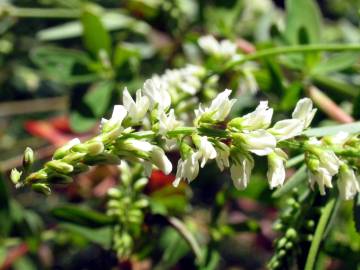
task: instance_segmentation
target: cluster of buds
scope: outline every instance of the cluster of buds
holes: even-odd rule
[[[149,201],[143,193],[144,188],[148,182],[147,178],[141,176],[141,170],[139,170],[139,166],[130,167],[126,162],[122,161],[119,167],[121,174],[121,183],[118,187],[109,189],[108,194],[109,199],[107,205],[107,214],[114,219],[115,223],[113,237],[113,247],[119,257],[125,259],[131,255],[134,245],[134,239],[140,235],[142,228],[141,229],[144,219],[144,211],[149,206]]]

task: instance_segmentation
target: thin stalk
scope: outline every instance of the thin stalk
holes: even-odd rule
[[[195,256],[198,263],[201,264],[203,260],[203,255],[199,244],[196,239],[193,235],[186,227],[182,221],[175,217],[167,217],[168,222],[170,223],[173,228],[177,230],[189,245],[192,250],[193,251]]]
[[[4,14],[5,15],[14,17],[31,18],[54,18],[58,19],[71,18],[79,18],[81,14],[80,10],[67,9],[55,8],[28,8],[16,7],[8,5],[2,5],[4,6],[0,6],[0,14]]]
[[[332,51],[360,51],[360,44],[314,44],[312,45],[300,45],[281,47],[272,48],[260,50],[255,52],[251,54],[246,55],[239,59],[232,61],[227,64],[222,72],[224,72],[238,65],[248,61],[255,60],[271,56],[274,56],[282,54],[301,53],[309,52]]]
[[[308,255],[305,266],[304,270],[313,270],[315,265],[316,260],[323,237],[326,228],[332,212],[335,206],[336,202],[336,198],[332,197],[327,203],[322,210],[322,213],[317,226],[316,229],[314,236]]]

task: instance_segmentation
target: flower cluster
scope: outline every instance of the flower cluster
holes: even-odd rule
[[[11,178],[18,187],[29,183],[35,189],[48,194],[52,183],[67,183],[73,180],[71,176],[87,170],[90,166],[98,164],[118,164],[122,160],[134,161],[143,164],[145,175],[150,175],[154,165],[166,174],[173,172],[173,164],[164,152],[177,149],[180,153],[174,186],[178,186],[181,180],[193,181],[208,161],[215,160],[221,172],[228,167],[235,187],[242,190],[248,186],[254,164],[254,155],[266,157],[268,162],[267,178],[271,189],[283,185],[285,178],[285,162],[288,156],[282,148],[284,142],[300,135],[308,128],[316,112],[310,99],[304,98],[298,101],[291,118],[279,121],[272,125],[273,108],[269,108],[267,101],[261,101],[255,110],[243,116],[231,119],[227,119],[236,100],[231,98],[232,91],[227,89],[220,93],[208,104],[201,104],[197,109],[193,108],[197,101],[195,96],[205,85],[210,89],[216,84],[217,76],[208,77],[204,68],[198,66],[190,65],[182,69],[168,70],[161,76],[154,76],[145,82],[142,88],[136,91],[134,99],[126,87],[123,92],[122,105],[115,105],[110,119],[102,119],[99,135],[83,143],[78,139],[74,139],[54,153],[53,159],[45,164],[39,171],[29,174],[29,165],[32,161],[31,154],[27,153],[23,171],[12,170]],[[332,176],[338,175],[338,188],[343,199],[351,199],[360,189],[360,185],[357,179],[356,162],[347,157],[339,158],[336,154],[334,148],[358,148],[358,139],[343,133],[333,137],[302,139],[302,150],[305,154],[310,176],[310,184],[313,188],[316,182],[321,194],[325,194],[325,187],[332,187]],[[199,43],[205,52],[224,59],[237,55],[235,44],[228,41],[219,42],[210,36],[199,39]],[[182,116],[183,110],[190,102],[192,114],[186,109],[187,119]]]
[[[321,141],[313,137],[308,140],[305,147],[306,162],[309,169],[309,181],[312,188],[317,184],[322,195],[325,195],[325,188],[332,188],[332,178],[334,175],[338,175],[337,185],[339,192],[341,198],[347,200],[352,199],[360,190],[360,181],[359,177],[353,168],[354,161],[350,159],[342,159],[337,156],[332,149],[341,148],[343,149],[350,146],[358,144],[358,139],[345,132],[340,132],[334,136],[323,137]]]

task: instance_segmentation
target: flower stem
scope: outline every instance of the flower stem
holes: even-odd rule
[[[81,14],[82,13],[78,10],[54,8],[24,8],[16,7],[9,5],[5,5],[1,7],[0,8],[0,14],[3,14],[9,16],[15,17],[36,18],[54,18],[58,19],[71,18],[79,18]]]
[[[310,52],[329,51],[360,51],[360,44],[313,44],[311,45],[300,45],[281,47],[272,48],[260,50],[254,53],[246,55],[239,59],[232,61],[227,64],[222,72],[224,72],[238,65],[248,61],[264,58],[269,56],[273,56],[281,54],[300,53]]]
[[[317,225],[313,240],[308,254],[304,270],[313,270],[315,265],[316,260],[319,250],[320,245],[323,238],[324,233],[332,212],[335,206],[336,200],[335,196],[329,199],[327,203],[322,210],[322,212],[318,225]]]

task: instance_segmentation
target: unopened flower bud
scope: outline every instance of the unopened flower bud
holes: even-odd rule
[[[136,191],[140,191],[146,186],[149,181],[147,178],[141,178],[137,180],[134,184],[134,188]]]
[[[149,201],[147,199],[143,198],[144,199],[140,199],[134,203],[134,206],[140,208],[145,208],[149,206]]]
[[[101,141],[97,140],[98,141],[92,141],[85,144],[86,145],[88,154],[93,155],[97,155],[103,152],[104,150],[104,145]]]
[[[291,228],[290,228],[286,231],[285,236],[286,238],[290,240],[293,240],[297,238],[297,233],[295,229]]]
[[[27,147],[24,152],[23,161],[23,166],[24,168],[28,168],[33,164],[34,160],[34,154],[33,150],[29,147]]]
[[[36,184],[32,184],[32,189],[37,192],[41,193],[45,195],[49,195],[51,194],[51,190],[48,184],[42,183],[34,183]]]
[[[46,165],[47,167],[52,169],[58,172],[66,174],[71,173],[73,170],[74,169],[72,165],[66,163],[58,160],[53,160],[46,163]]]

